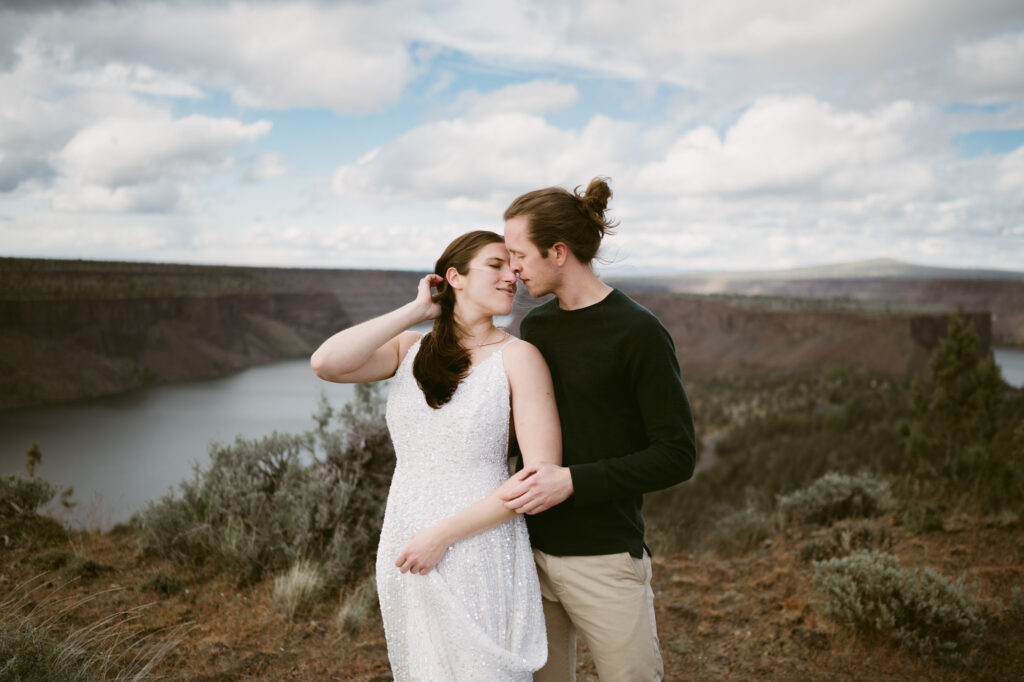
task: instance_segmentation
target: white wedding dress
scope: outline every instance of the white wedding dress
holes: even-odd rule
[[[510,412],[509,387],[502,360],[504,345],[471,369],[448,403],[435,410],[429,406],[411,371],[420,344],[418,340],[409,350],[391,383],[386,414],[397,462],[388,497],[376,565],[379,598],[394,681],[526,681],[546,662],[546,639],[539,586],[525,522],[522,516],[451,546],[434,570],[425,575],[402,574],[393,563],[413,535],[492,493],[508,476],[507,456]]]

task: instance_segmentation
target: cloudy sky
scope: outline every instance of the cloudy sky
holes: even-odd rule
[[[0,255],[294,266],[428,268],[450,238],[469,229],[502,227],[501,212],[516,195],[542,186],[584,184],[595,174],[611,177],[613,214],[622,224],[603,252],[613,269],[676,271],[764,269],[889,257],[927,264],[1024,269],[1024,8],[1020,0],[796,0],[725,2],[678,0],[352,2],[171,2],[6,0],[0,8]]]

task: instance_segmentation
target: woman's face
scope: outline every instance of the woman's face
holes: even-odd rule
[[[509,255],[503,243],[491,243],[481,248],[469,263],[465,274],[459,275],[456,297],[457,304],[465,308],[467,313],[472,310],[485,315],[497,316],[506,315],[511,312],[513,300],[516,292],[516,277],[509,264]]]

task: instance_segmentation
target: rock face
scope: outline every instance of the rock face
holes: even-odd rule
[[[212,378],[279,359],[309,355],[328,335],[391,309],[413,298],[419,274],[403,272],[241,268],[19,259],[0,259],[0,410],[100,396],[152,384]]]
[[[210,378],[285,358],[306,356],[333,332],[393,309],[413,298],[421,273],[391,271],[259,268],[0,258],[0,410],[100,396],[152,384]],[[923,304],[948,303],[944,311],[893,312],[878,304],[873,311],[818,302],[772,308],[762,300],[729,300],[652,291],[669,287],[663,282],[618,285],[658,315],[673,336],[686,374],[710,376],[720,371],[763,372],[779,368],[852,364],[895,375],[916,374],[925,368],[930,353],[944,334],[952,298],[973,310],[987,310],[985,303],[995,299],[1001,313],[969,313],[987,350],[995,330],[1024,339],[1024,312],[993,293],[992,285],[960,281],[912,286],[903,280],[886,280],[884,285],[867,283],[865,299],[886,295]],[[814,286],[788,283],[744,283],[762,293],[820,297],[828,293],[852,299],[858,288],[816,280]],[[539,302],[521,293],[516,300],[512,330],[528,309]]]
[[[760,373],[783,368],[852,365],[887,374],[901,376],[920,374],[925,370],[931,353],[945,335],[950,313],[901,313],[875,314],[850,310],[837,311],[804,306],[796,310],[759,308],[757,302],[717,300],[705,297],[631,291],[631,296],[658,316],[674,339],[683,375],[711,376],[719,372]],[[991,337],[991,319],[987,312],[961,314],[978,328],[983,351],[989,348]]]
[[[993,345],[1024,347],[1024,278],[934,278],[878,277],[797,279],[731,279],[726,277],[666,276],[631,278],[620,283],[623,289],[702,294],[730,294],[780,296],[815,299],[843,299],[903,305],[928,305],[957,310],[990,312]]]

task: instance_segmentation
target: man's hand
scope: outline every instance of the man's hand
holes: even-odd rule
[[[415,534],[396,560],[395,565],[403,573],[410,571],[414,574],[420,574],[424,575],[430,572],[445,554],[450,544],[437,527],[430,527]]]
[[[546,510],[562,502],[573,494],[573,483],[569,468],[549,463],[527,466],[517,474],[518,484],[502,496],[505,507],[521,514],[535,514]]]

